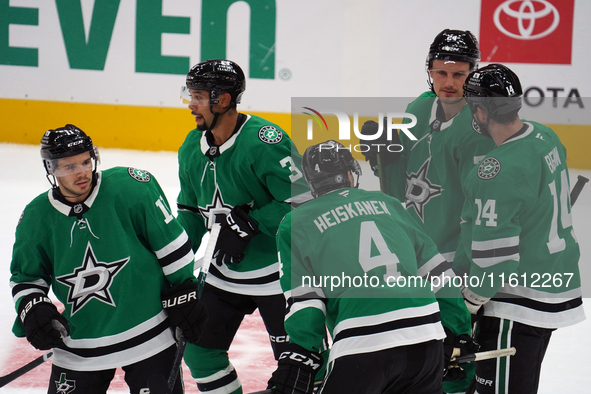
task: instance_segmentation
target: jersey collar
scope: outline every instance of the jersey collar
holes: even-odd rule
[[[245,119],[240,125],[237,131],[234,132],[231,137],[227,140],[220,146],[210,145],[206,135],[209,131],[203,133],[200,141],[200,145],[202,153],[207,156],[208,153],[212,148],[220,150],[215,154],[211,156],[218,156],[227,150],[232,147],[241,131],[251,116],[249,115],[244,115]],[[239,118],[242,114],[239,114]]]
[[[516,133],[504,141],[501,145],[505,145],[506,144],[526,137],[532,133],[534,128],[532,124],[527,122],[523,122],[524,126]]]
[[[442,131],[452,125],[454,120],[467,106],[466,103],[458,113],[448,120],[446,121],[441,120],[442,115],[443,113],[443,109],[440,102],[440,98],[436,97],[432,104],[431,113],[429,121],[430,129],[433,130],[434,128],[438,131]],[[435,124],[438,126],[434,127],[434,125]]]

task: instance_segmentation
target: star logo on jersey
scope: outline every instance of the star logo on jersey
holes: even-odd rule
[[[147,171],[142,170],[131,167],[128,168],[128,173],[131,177],[140,182],[149,182],[151,178],[151,174]]]
[[[495,177],[500,172],[501,166],[500,162],[496,158],[492,157],[488,157],[481,162],[478,168],[477,173],[478,177],[485,180],[491,179]]]
[[[56,385],[56,393],[59,394],[68,394],[74,392],[74,391],[76,387],[76,381],[74,380],[70,380],[66,378],[66,373],[61,373],[60,376],[60,380],[58,381],[53,381]]]
[[[259,139],[264,142],[271,144],[275,144],[281,141],[283,136],[282,132],[273,126],[268,125],[262,127],[259,131]]]
[[[81,267],[75,268],[74,273],[55,278],[59,282],[70,287],[67,302],[72,305],[72,316],[92,299],[94,298],[108,305],[116,306],[113,300],[109,289],[113,282],[114,278],[127,263],[131,257],[109,263],[103,262],[99,262],[95,255],[90,242],[89,242],[86,249]]]
[[[426,160],[417,173],[406,174],[406,208],[410,210],[411,206],[424,223],[424,207],[431,199],[440,195],[441,193],[441,186],[431,183],[427,176],[430,160],[431,159]]]
[[[225,217],[231,210],[234,206],[224,203],[223,197],[218,185],[216,187],[212,200],[211,204],[209,204],[204,207],[198,207],[202,215],[206,221],[207,228],[211,229],[213,224],[216,222],[216,216],[221,215]]]

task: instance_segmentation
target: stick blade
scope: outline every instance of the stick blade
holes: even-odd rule
[[[160,374],[158,375],[153,375],[149,377],[148,382],[148,387],[150,391],[150,394],[171,394],[166,378]]]

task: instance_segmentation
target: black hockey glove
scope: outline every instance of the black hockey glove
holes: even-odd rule
[[[163,307],[167,312],[171,327],[180,329],[188,343],[196,343],[201,335],[208,318],[207,310],[203,303],[198,299],[198,284],[194,282],[187,282],[173,287],[162,292],[162,301]]]
[[[272,389],[272,394],[313,394],[315,378],[316,374],[323,364],[323,357],[318,353],[309,351],[298,345],[294,344],[289,344],[288,349],[280,355],[277,368],[273,373],[268,383],[267,389]]]
[[[248,212],[252,209],[246,204],[233,207],[232,209],[221,222],[221,228],[213,256],[218,264],[234,264],[238,263],[244,259],[244,252],[250,240],[260,233],[257,224],[254,219],[250,217]]]
[[[397,160],[400,155],[400,146],[390,146],[394,144],[400,144],[400,139],[398,133],[395,131],[392,132],[392,139],[391,141],[387,139],[387,117],[384,117],[382,134],[377,139],[373,140],[360,139],[360,143],[363,147],[362,152],[365,158],[365,161],[369,161],[370,166],[373,172],[378,171],[378,161],[377,156],[379,152],[383,165],[387,165]],[[378,131],[379,126],[377,122],[370,120],[365,122],[361,129],[360,133],[364,135],[375,135]]]
[[[67,321],[58,311],[56,307],[46,295],[39,293],[34,293],[23,297],[20,302],[18,309],[18,316],[25,329],[25,334],[28,341],[37,349],[42,350],[46,350],[63,345],[62,335],[65,337],[69,335],[69,329]]]
[[[444,327],[446,337],[443,342],[444,350],[444,372],[443,381],[462,380],[466,378],[466,373],[463,368],[461,368],[457,362],[455,362],[456,357],[472,354],[479,351],[480,345],[475,342],[473,338],[466,334],[456,335],[448,328]]]

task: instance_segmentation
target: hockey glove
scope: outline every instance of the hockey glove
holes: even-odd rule
[[[472,326],[477,323],[484,314],[484,310],[483,306],[490,298],[483,297],[475,293],[469,289],[464,286],[461,290],[467,308],[471,314],[471,318]]]
[[[446,337],[443,342],[444,350],[444,372],[443,381],[462,380],[466,378],[466,373],[463,368],[461,368],[457,362],[455,362],[456,357],[472,354],[479,351],[480,345],[475,342],[473,338],[466,334],[456,335],[448,328],[444,327]]]
[[[279,356],[277,369],[273,373],[268,383],[267,389],[272,389],[272,394],[312,394],[314,389],[314,385],[316,373],[323,366],[323,357],[318,353],[309,351],[299,345],[293,344],[289,344],[288,349]]]
[[[360,144],[366,145],[370,148],[366,151],[362,151],[366,161],[368,161],[373,172],[378,172],[378,161],[377,157],[379,153],[384,165],[387,165],[397,160],[400,155],[399,147],[390,147],[390,145],[396,144],[400,145],[400,139],[398,133],[395,131],[392,132],[392,139],[391,141],[387,139],[387,117],[384,117],[383,124],[383,129],[381,134],[378,138],[374,140],[360,139]],[[378,123],[370,119],[369,121],[365,122],[360,132],[364,135],[373,136],[378,132],[379,127]],[[388,148],[397,151],[392,153]]]
[[[198,284],[194,282],[187,282],[173,287],[163,292],[162,297],[162,301],[163,307],[167,312],[171,327],[180,329],[188,343],[196,343],[201,335],[208,318],[207,310],[203,303],[198,299]]]
[[[39,293],[34,293],[23,297],[20,302],[18,309],[18,316],[25,329],[25,334],[28,341],[37,349],[42,350],[46,350],[63,345],[62,335],[65,337],[69,335],[69,329],[67,321],[58,311],[56,307],[46,295]]]
[[[234,264],[238,263],[244,259],[244,252],[250,240],[260,233],[256,221],[247,214],[251,208],[246,204],[233,207],[231,211],[226,216],[224,221],[222,219],[220,233],[216,245],[213,258],[214,257],[219,265],[223,264]]]

